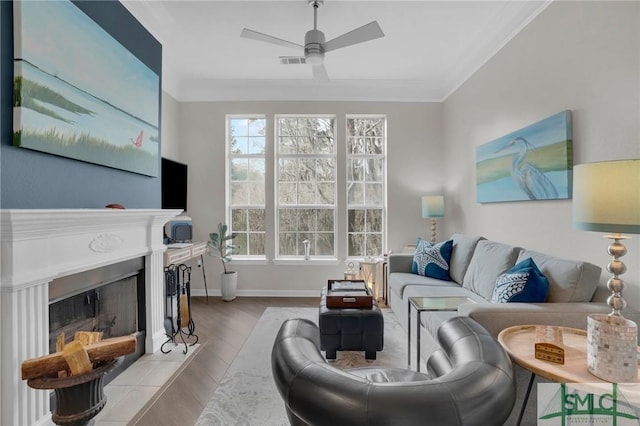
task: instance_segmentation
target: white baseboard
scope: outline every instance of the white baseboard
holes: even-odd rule
[[[252,289],[239,289],[237,292],[237,296],[253,297],[320,297],[320,290],[274,290]],[[206,296],[205,289],[192,289],[191,294],[193,296]],[[220,297],[221,293],[220,289],[213,289],[208,291],[209,296]]]

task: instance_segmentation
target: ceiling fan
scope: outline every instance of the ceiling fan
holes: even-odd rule
[[[328,80],[328,76],[323,62],[325,53],[330,51],[379,38],[385,36],[376,20],[326,42],[325,37],[323,32],[317,29],[317,11],[319,6],[323,4],[323,0],[308,0],[309,5],[313,6],[314,10],[314,20],[313,29],[308,31],[305,36],[305,46],[245,28],[241,31],[241,37],[262,41],[296,49],[303,49],[304,54],[304,58],[289,57],[282,63],[308,63],[312,65],[313,75],[315,79]]]

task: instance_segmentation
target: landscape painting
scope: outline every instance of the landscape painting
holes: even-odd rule
[[[476,158],[477,202],[482,203],[530,200],[566,199],[571,197],[573,157],[572,148],[571,111],[564,111],[477,147]]]
[[[160,77],[149,68],[70,1],[14,1],[14,125],[13,144],[17,146],[151,176],[158,176],[160,150],[159,127]]]

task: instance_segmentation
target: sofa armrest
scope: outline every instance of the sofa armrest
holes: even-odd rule
[[[411,269],[414,255],[413,253],[392,253],[388,255],[388,273],[398,272],[411,273]]]
[[[492,335],[497,336],[503,329],[511,326],[532,324],[541,325],[557,325],[587,330],[587,315],[595,313],[608,314],[611,310],[606,304],[598,303],[489,303],[477,304],[467,303],[459,306],[458,313],[463,316],[469,316],[485,327]],[[629,319],[633,320],[640,319],[637,312],[630,311]]]

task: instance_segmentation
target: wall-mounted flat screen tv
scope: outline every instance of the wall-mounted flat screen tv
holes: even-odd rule
[[[188,165],[165,158],[162,158],[161,165],[162,195],[162,209],[178,209],[187,210],[187,191]]]

